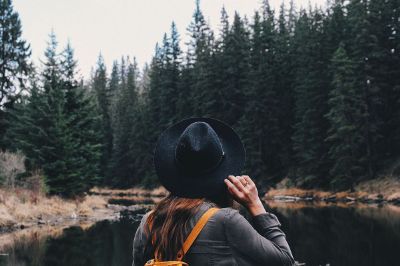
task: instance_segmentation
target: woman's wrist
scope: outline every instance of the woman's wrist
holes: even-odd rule
[[[248,211],[250,212],[252,216],[255,216],[261,214],[266,213],[266,211],[260,199],[258,198],[259,199],[252,203],[247,206]]]

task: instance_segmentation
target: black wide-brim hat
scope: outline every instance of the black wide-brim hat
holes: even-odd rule
[[[181,121],[166,129],[160,136],[157,142],[154,152],[154,164],[156,172],[161,183],[172,194],[182,197],[193,198],[211,197],[219,195],[226,192],[226,186],[223,180],[230,175],[239,175],[245,163],[245,149],[237,133],[228,125],[221,121],[211,118],[190,118]]]

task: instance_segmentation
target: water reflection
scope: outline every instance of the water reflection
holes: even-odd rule
[[[324,265],[328,264],[332,265],[349,266],[359,265],[368,266],[392,266],[399,265],[398,253],[400,246],[400,208],[394,206],[372,207],[358,206],[345,208],[336,206],[331,206],[322,208],[313,206],[307,206],[286,208],[281,206],[275,209],[286,233],[289,242],[296,259],[309,265]]]
[[[8,256],[0,256],[0,265],[26,265],[39,266],[43,265],[54,266],[60,265],[88,266],[93,265],[116,266],[131,265],[132,253],[132,244],[133,236],[140,221],[132,219],[128,216],[124,216],[120,221],[116,222],[105,221],[99,222],[87,229],[80,226],[74,226],[64,229],[61,237],[52,237],[36,239],[31,239],[24,242],[18,241],[16,246],[11,249],[5,250],[4,253],[8,253]]]
[[[352,266],[358,265],[369,266],[393,266],[398,265],[397,253],[400,247],[400,207],[387,206],[381,207],[351,207],[304,205],[283,205],[271,204],[271,206],[280,219],[296,259],[301,262],[305,262],[307,266],[331,264],[329,265]],[[41,235],[37,233],[30,238],[26,236],[14,242],[13,246],[8,248],[0,253],[8,253],[8,256],[0,256],[0,265],[43,265],[47,266],[68,265],[99,265],[126,266],[131,265],[132,257],[132,243],[133,237],[140,220],[140,216],[131,216],[126,212],[120,221],[114,222],[105,221],[97,223],[90,227],[74,226],[63,229],[54,234]]]

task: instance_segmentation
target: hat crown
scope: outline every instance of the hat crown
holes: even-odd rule
[[[209,124],[205,122],[194,122],[187,127],[180,136],[175,150],[175,160],[178,167],[186,173],[193,175],[204,173],[210,171],[218,166],[222,160],[224,155],[222,144],[217,134]]]

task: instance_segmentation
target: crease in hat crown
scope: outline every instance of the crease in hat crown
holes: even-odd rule
[[[178,167],[185,172],[195,176],[197,174],[203,174],[212,170],[219,166],[223,159],[225,154],[223,147],[218,135],[208,123],[201,121],[190,123],[179,137],[178,142],[175,148],[175,162]]]

